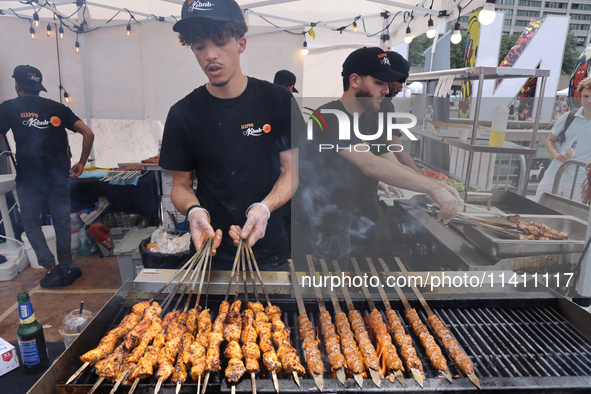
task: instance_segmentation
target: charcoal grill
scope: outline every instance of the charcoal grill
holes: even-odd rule
[[[324,392],[418,392],[425,393],[466,391],[477,392],[500,392],[589,393],[591,389],[591,314],[549,290],[544,292],[522,291],[496,293],[484,290],[479,294],[444,292],[425,294],[430,306],[449,329],[474,363],[476,373],[483,388],[479,391],[456,367],[450,358],[446,357],[454,383],[450,383],[431,367],[417,339],[408,327],[424,367],[426,378],[422,389],[406,371],[404,385],[383,380],[379,390],[367,378],[361,390],[350,375],[344,386],[333,376],[325,354]],[[88,393],[97,379],[90,367],[70,385],[64,387],[64,382],[81,364],[79,356],[97,345],[103,335],[126,315],[133,304],[150,297],[145,284],[126,282],[71,345],[37,383],[31,390],[31,394],[45,393],[71,394]],[[270,294],[273,304],[282,307],[284,324],[291,329],[291,339],[304,363],[297,321],[298,313],[295,300],[290,294]],[[278,373],[280,393],[318,392],[313,379],[308,376],[301,378],[301,387],[297,386],[291,376]],[[318,327],[318,306],[311,289],[304,289],[304,301],[309,318]],[[222,372],[211,376],[207,392],[230,392],[230,387],[222,377]],[[257,391],[261,393],[275,393],[271,376],[257,375]],[[352,287],[355,308],[364,313],[369,314],[368,302]],[[402,304],[392,291],[389,297],[403,324],[407,325]],[[208,306],[214,319],[223,296],[210,294]],[[143,394],[153,393],[156,379],[139,384],[135,392]],[[410,292],[405,292],[411,304],[426,323],[426,315]],[[246,376],[236,387],[236,392],[251,392],[250,377]],[[195,393],[197,385],[189,381],[182,386],[181,393]],[[175,386],[167,382],[162,386],[161,393],[170,394],[175,393]],[[377,293],[372,295],[377,308],[383,312],[384,307]],[[108,394],[113,384],[104,384],[95,392]],[[129,386],[121,386],[117,392],[124,393],[129,390]],[[328,301],[326,306],[333,316],[331,305]],[[319,347],[324,351],[324,343]]]

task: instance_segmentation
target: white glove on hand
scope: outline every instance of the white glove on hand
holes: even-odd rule
[[[217,236],[210,224],[210,219],[207,210],[200,208],[194,208],[189,211],[188,218],[190,225],[191,237],[197,251],[201,250],[205,244],[207,238],[213,238]],[[218,241],[216,247],[220,244]]]
[[[269,208],[262,203],[254,203],[247,209],[246,214],[247,219],[242,229],[241,236],[242,239],[247,239],[248,244],[252,246],[260,239],[264,237],[268,220],[271,214]]]
[[[440,206],[440,211],[438,215],[438,218],[443,220],[444,224],[447,224],[457,213],[460,203],[457,198],[444,187],[441,188],[428,196]]]
[[[380,181],[378,184],[378,190],[379,190],[383,191],[386,195],[386,197],[390,198],[394,197],[395,198],[403,198],[404,194],[401,189],[398,188]]]
[[[451,186],[444,182],[441,182],[446,190],[447,190],[457,199],[460,204],[463,202],[457,190]]]

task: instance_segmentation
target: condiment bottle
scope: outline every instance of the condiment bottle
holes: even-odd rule
[[[17,295],[20,321],[20,326],[17,332],[18,343],[22,361],[26,374],[36,374],[43,371],[49,367],[49,359],[44,337],[42,325],[36,321],[35,314],[33,310],[28,292],[22,292]]]
[[[498,147],[502,146],[505,140],[505,136],[507,127],[508,119],[508,114],[509,112],[506,106],[500,104],[495,110],[493,115],[491,131],[490,134],[489,145]]]

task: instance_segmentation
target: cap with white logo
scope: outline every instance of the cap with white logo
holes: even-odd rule
[[[342,76],[347,77],[354,73],[362,76],[369,75],[379,80],[386,82],[396,82],[406,77],[406,76],[392,69],[388,56],[380,47],[370,47],[372,48],[363,47],[353,52],[348,56],[343,64]]]
[[[36,91],[34,92],[43,91],[47,91],[42,84],[42,80],[43,78],[41,72],[37,68],[27,65],[20,65],[15,68],[12,76],[19,85],[24,89],[28,91]]]
[[[199,22],[199,18],[205,18],[213,20],[224,21],[243,20],[244,17],[239,5],[233,0],[185,0],[182,6],[181,16],[181,20],[176,23],[173,27],[174,32],[179,32],[186,26],[191,23],[195,23]]]

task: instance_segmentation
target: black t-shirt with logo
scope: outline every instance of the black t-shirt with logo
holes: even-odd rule
[[[239,97],[228,99],[220,99],[210,95],[204,84],[171,107],[166,121],[159,164],[163,168],[174,171],[194,171],[198,181],[197,196],[201,205],[209,211],[213,228],[222,230],[224,234],[216,258],[230,267],[237,250],[228,234],[230,225],[243,225],[246,220],[245,212],[251,204],[262,201],[271,191],[280,174],[280,153],[291,148],[291,96],[289,91],[283,87],[249,77],[247,87]],[[258,241],[253,248],[258,262],[272,261],[273,257],[288,251],[287,238],[281,215],[281,209],[272,213],[267,225],[266,236]]]
[[[362,177],[366,177],[357,167],[337,152],[336,147],[340,148],[339,152],[348,147],[364,143],[353,132],[354,117],[348,113],[340,100],[335,100],[316,109],[322,116],[326,123],[321,122],[322,130],[317,122],[313,122],[313,140],[308,140],[306,135],[300,138],[299,170],[300,180],[298,189],[292,200],[292,219],[300,225],[318,228],[323,228],[327,231],[334,230],[347,230],[350,226],[355,197]],[[320,112],[324,109],[339,110],[348,116],[351,128],[351,139],[347,141],[339,140],[339,124],[337,115]],[[374,134],[378,127],[377,119],[374,114],[365,112],[359,116],[358,123],[360,132],[367,135]],[[334,148],[320,150],[321,145],[325,147],[331,146]],[[382,141],[367,141],[371,145]]]
[[[73,124],[80,119],[66,106],[55,101],[37,96],[24,96],[3,102],[0,106],[0,134],[5,135],[8,131],[12,130],[16,144],[17,174],[16,181],[19,186],[31,189],[55,189],[67,185],[71,162],[66,128],[72,130]]]

